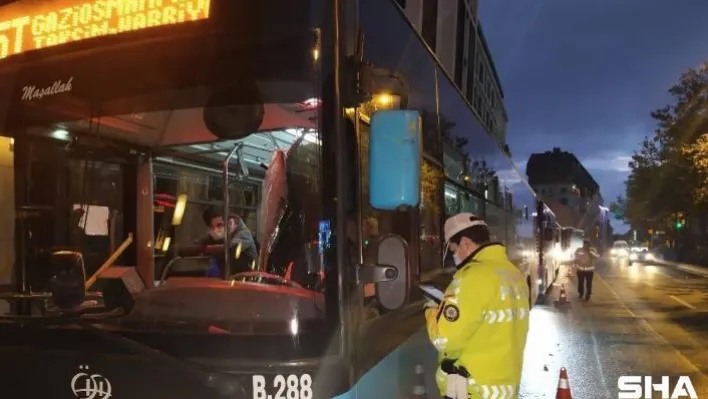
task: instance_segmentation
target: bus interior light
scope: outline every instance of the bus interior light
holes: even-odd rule
[[[166,252],[167,252],[170,246],[171,241],[171,237],[167,236],[169,237],[165,237],[162,243],[161,250],[161,251]]]
[[[176,202],[172,220],[172,226],[179,226],[182,222],[183,217],[186,209],[187,198],[187,194],[180,194],[178,197]]]
[[[50,137],[59,140],[67,141],[70,137],[70,133],[66,129],[60,128],[55,130],[50,133]]]

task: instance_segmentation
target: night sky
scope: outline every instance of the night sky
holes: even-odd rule
[[[685,70],[708,59],[708,0],[480,0],[480,18],[502,82],[509,119],[507,138],[514,160],[523,171],[530,153],[547,151],[556,146],[575,153],[598,182],[606,204],[624,192],[624,182],[628,172],[627,161],[644,136],[653,133],[654,125],[649,114],[652,110],[666,105],[669,100],[667,90]],[[612,224],[617,233],[624,233],[628,226],[616,221]]]

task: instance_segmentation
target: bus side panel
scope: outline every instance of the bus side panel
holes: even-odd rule
[[[380,398],[403,399],[410,397],[416,388],[423,384],[427,398],[440,398],[435,381],[435,376],[437,364],[437,353],[427,337],[427,332],[423,328],[398,347],[363,375],[350,391],[336,397],[335,399],[363,399]],[[423,374],[416,375],[416,368]]]

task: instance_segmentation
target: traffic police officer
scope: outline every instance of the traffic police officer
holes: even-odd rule
[[[436,380],[442,396],[446,398],[517,398],[521,375],[524,351],[529,323],[529,292],[527,284],[519,270],[508,260],[505,247],[500,244],[490,242],[490,233],[486,223],[472,213],[461,213],[449,218],[445,223],[444,230],[447,250],[453,253],[457,269],[441,303],[428,306],[425,313],[429,337],[439,353]]]
[[[577,270],[579,298],[589,301],[592,294],[592,289],[595,266],[595,260],[600,258],[600,256],[589,240],[584,240],[582,247],[576,250],[574,258]]]

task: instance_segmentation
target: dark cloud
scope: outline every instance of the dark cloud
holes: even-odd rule
[[[632,0],[592,0],[578,1],[543,0],[533,1],[505,0],[482,0],[480,6],[480,16],[506,95],[505,102],[509,113],[508,141],[515,159],[523,164],[531,153],[544,151],[556,146],[572,151],[583,161],[599,183],[607,203],[622,192],[627,173],[621,164],[646,134],[651,134],[654,128],[648,112],[666,104],[668,100],[667,90],[687,68],[695,66],[708,58],[708,25],[704,22],[708,11],[708,1]]]

